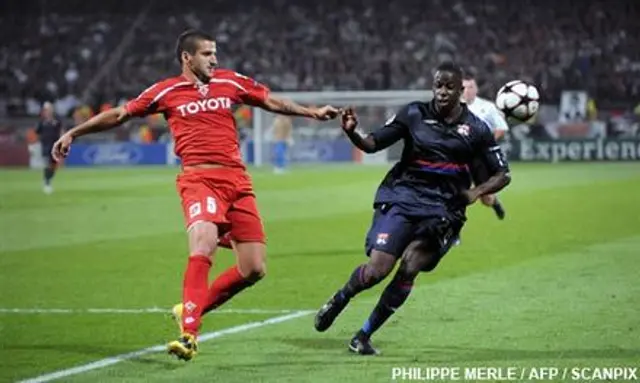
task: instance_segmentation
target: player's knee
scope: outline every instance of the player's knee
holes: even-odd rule
[[[371,286],[375,285],[381,281],[385,279],[385,277],[390,273],[386,269],[374,264],[369,263],[364,266],[363,279],[365,284]]]
[[[421,272],[428,272],[433,270],[439,262],[440,258],[436,252],[430,249],[425,241],[413,241],[407,248],[403,254],[399,272],[400,272],[410,279],[414,278]]]
[[[263,243],[244,243],[235,243],[234,248],[237,255],[239,268],[242,275],[246,280],[256,282],[261,279],[266,275],[266,249]]]
[[[256,282],[262,279],[266,276],[266,262],[257,262],[259,263],[252,264],[243,273],[246,280],[248,280],[252,282]]]
[[[422,266],[421,271],[424,272],[429,272],[435,269],[439,263],[441,258],[439,255],[434,252],[432,252],[426,257],[425,261]]]
[[[201,221],[194,224],[189,228],[189,245],[191,254],[203,254],[209,256],[215,251],[217,245],[218,235],[218,231],[217,227],[214,223]]]
[[[401,279],[413,281],[416,278],[420,271],[420,264],[418,260],[419,255],[414,252],[404,252],[400,265],[397,272]]]
[[[392,270],[387,268],[378,266],[370,266],[369,269],[369,278],[373,283],[377,283],[385,279],[390,272]]]
[[[371,279],[371,281],[376,283],[381,281],[389,275],[393,269],[397,260],[393,255],[386,253],[373,250],[369,262],[366,269],[366,276]]]

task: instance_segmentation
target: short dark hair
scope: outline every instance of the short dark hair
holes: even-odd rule
[[[463,76],[463,80],[468,80],[466,81],[472,80],[476,80],[476,76],[471,72],[467,71],[465,71]]]
[[[449,61],[440,64],[436,69],[436,71],[445,71],[450,72],[460,79],[462,79],[464,75],[464,72],[461,67],[453,62]]]
[[[195,54],[197,47],[197,42],[203,40],[210,41],[214,41],[214,38],[210,35],[202,31],[193,29],[190,29],[185,31],[178,37],[176,45],[176,56],[179,64],[182,64],[182,53],[186,51],[190,54]]]

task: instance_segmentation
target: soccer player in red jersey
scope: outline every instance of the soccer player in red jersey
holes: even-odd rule
[[[242,161],[232,108],[235,104],[246,104],[279,114],[326,120],[335,118],[339,111],[331,106],[307,107],[273,96],[265,85],[233,71],[217,68],[216,43],[212,37],[203,32],[190,30],[180,35],[177,42],[176,54],[182,69],[182,74],[155,83],[125,105],[101,113],[68,131],[54,145],[52,154],[58,162],[67,155],[73,140],[77,137],[114,128],[132,117],[140,117],[155,113],[164,113],[175,142],[175,151],[182,163],[182,172],[176,177],[177,190],[180,196],[188,234],[189,256],[183,283],[182,307],[180,313],[182,334],[179,339],[168,344],[169,353],[188,361],[197,354],[197,337],[202,314],[218,307],[239,292],[255,283],[265,275],[266,248],[262,222],[257,207],[251,179]],[[208,286],[208,277],[214,254],[219,243],[233,248],[237,258],[237,264],[224,272]]]

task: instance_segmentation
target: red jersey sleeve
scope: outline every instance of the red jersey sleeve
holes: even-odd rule
[[[240,97],[243,102],[249,105],[262,105],[269,96],[270,90],[267,86],[251,78],[238,73],[234,72],[234,76],[233,80],[238,83],[241,87],[240,93]]]
[[[138,117],[143,117],[147,115],[156,113],[163,112],[165,108],[164,103],[162,103],[162,97],[166,91],[166,86],[162,86],[162,83],[156,83],[145,90],[136,98],[126,103],[124,107],[128,114],[128,115]]]

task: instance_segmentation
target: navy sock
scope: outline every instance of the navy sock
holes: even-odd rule
[[[413,280],[409,280],[399,277],[397,274],[383,292],[376,306],[364,324],[361,330],[365,336],[369,337],[383,325],[407,299],[411,292],[413,285]]]
[[[51,179],[52,179],[54,175],[54,171],[52,168],[48,167],[47,166],[44,170],[44,181],[46,185],[50,185]]]

